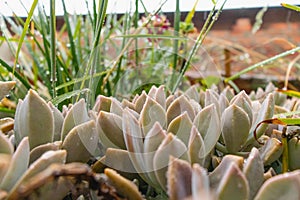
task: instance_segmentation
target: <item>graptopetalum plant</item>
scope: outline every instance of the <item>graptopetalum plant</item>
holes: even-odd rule
[[[71,195],[75,198],[83,195],[89,198],[101,198],[98,196],[119,195],[128,199],[139,199],[157,196],[161,198],[178,199],[203,197],[205,199],[270,199],[279,198],[300,199],[300,182],[298,157],[300,149],[296,134],[292,134],[292,130],[288,130],[286,134],[291,133],[289,140],[289,172],[280,175],[282,153],[284,149],[282,145],[281,127],[259,123],[281,113],[299,109],[299,99],[287,99],[285,95],[277,92],[275,87],[271,84],[264,90],[260,89],[255,93],[248,95],[243,91],[235,95],[232,89],[227,87],[220,92],[214,87],[205,91],[199,90],[197,86],[192,86],[186,92],[178,91],[172,96],[163,86],[157,87],[153,86],[148,93],[144,91],[130,100],[124,99],[120,101],[112,97],[99,96],[93,108],[89,111],[83,99],[74,104],[63,108],[62,113],[50,103],[45,102],[35,91],[30,90],[24,100],[18,102],[14,122],[14,129],[1,134],[0,141],[1,162],[0,169],[0,199],[38,198],[39,194],[46,198],[53,198],[54,193],[58,199]],[[129,179],[135,179],[138,186],[118,174],[114,170]],[[138,191],[138,187],[144,195]]]

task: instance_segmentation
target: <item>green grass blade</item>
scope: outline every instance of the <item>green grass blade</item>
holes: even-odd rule
[[[21,36],[19,40],[14,63],[13,71],[14,71],[17,65],[19,56],[24,39],[28,30],[31,19],[33,15],[33,14],[38,2],[38,0],[34,0],[32,4],[26,20],[24,26],[24,28],[22,32]]]
[[[55,0],[51,0],[50,11],[50,31],[51,39],[50,43],[51,55],[50,53],[51,59],[51,76],[50,80],[52,83],[52,97],[55,98],[56,96],[56,89],[55,91],[57,77],[56,62],[56,21],[55,4]]]
[[[299,6],[295,6],[290,4],[285,3],[281,3],[282,6],[289,9],[299,12],[300,12],[300,7]]]
[[[300,51],[300,46],[297,47],[292,49],[284,52],[280,54],[274,56],[265,60],[255,64],[237,73],[232,76],[225,79],[225,83],[229,83],[227,82],[234,80],[238,78],[242,75],[254,70],[258,68],[260,68],[277,60],[281,58],[292,54],[298,51]]]
[[[295,97],[300,98],[300,92],[292,90],[276,90],[279,92],[287,95],[291,97]]]
[[[4,60],[0,59],[0,65],[2,65],[5,69],[13,74],[27,89],[30,89],[31,87],[30,83],[22,76],[24,75],[22,75],[7,64]]]
[[[90,90],[86,88],[81,90],[76,90],[63,94],[52,99],[51,102],[55,105],[57,105],[66,100],[71,98],[75,96],[79,96],[79,95],[90,91]]]
[[[77,57],[76,48],[74,43],[74,39],[72,33],[71,27],[70,25],[68,12],[67,12],[65,4],[65,0],[62,0],[63,7],[64,13],[64,20],[67,28],[68,38],[69,36],[70,47],[72,55],[72,66],[74,66],[76,74],[78,72],[79,68],[79,63]]]

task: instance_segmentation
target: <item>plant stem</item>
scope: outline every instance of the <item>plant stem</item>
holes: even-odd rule
[[[224,80],[225,82],[226,83],[237,78],[238,78],[242,75],[246,73],[254,70],[260,67],[264,67],[263,66],[275,61],[276,60],[283,57],[293,54],[298,51],[300,51],[300,46],[297,47],[292,49],[284,52],[280,54],[274,56],[270,58],[255,64],[247,68]]]
[[[56,96],[56,88],[55,90],[56,84],[56,23],[55,4],[55,0],[51,0],[50,11],[50,26],[51,42],[50,46],[51,52],[51,75],[52,91],[52,98],[55,98]]]

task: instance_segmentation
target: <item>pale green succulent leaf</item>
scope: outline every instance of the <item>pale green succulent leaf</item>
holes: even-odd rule
[[[201,165],[203,165],[205,160],[206,152],[205,145],[201,135],[200,134],[195,126],[194,125],[191,129],[190,137],[189,139],[188,150],[191,161],[191,164],[198,163]]]
[[[200,96],[197,88],[199,87],[195,85],[192,85],[194,86],[188,88],[185,92],[184,95],[188,97],[190,99],[192,99],[199,103],[200,101]]]
[[[63,123],[61,134],[61,139],[63,142],[65,138],[70,131],[76,126],[86,122],[90,120],[88,114],[85,101],[83,100],[85,99],[81,99],[81,100],[74,104],[67,113]]]
[[[217,189],[219,185],[222,178],[224,177],[225,173],[228,169],[231,164],[231,163],[235,163],[235,165],[242,169],[244,162],[244,158],[239,156],[231,155],[227,155],[225,156],[224,156],[221,162],[209,175],[210,185],[212,189]]]
[[[140,116],[140,123],[142,127],[143,131],[144,134],[146,135],[152,127],[153,127],[154,123],[159,122],[161,126],[167,128],[166,115],[164,108],[158,103],[148,96],[142,110],[141,109]]]
[[[48,168],[51,164],[55,163],[59,163],[64,164],[66,159],[66,154],[68,153],[64,150],[59,150],[55,151],[51,151],[45,152],[42,156],[29,166],[28,170],[26,171],[14,186],[9,195],[13,195],[14,192],[18,192],[15,190],[17,189],[19,185],[24,184],[31,178],[33,177],[44,170]]]
[[[115,148],[126,149],[126,147],[125,142],[123,137],[122,122],[122,118],[119,116],[115,114],[103,111],[100,111],[100,112],[97,118],[97,130],[99,135],[100,141],[104,146],[105,148],[109,148],[110,147]]]
[[[112,97],[111,102],[110,113],[116,114],[117,115],[121,117],[122,117],[123,110],[122,105],[117,99],[113,98]]]
[[[188,146],[190,135],[191,129],[193,125],[191,120],[188,115],[186,111],[175,118],[171,121],[168,127],[167,132],[170,133],[170,132],[177,136],[186,146]]]
[[[178,158],[189,161],[189,157],[187,153],[187,148],[184,143],[171,133],[169,133],[164,139],[157,150],[154,156],[153,163],[154,168],[156,177],[161,187],[162,188],[166,191],[167,180],[166,179],[166,174],[169,162],[170,155],[171,156]]]
[[[235,153],[239,151],[243,146],[247,140],[250,128],[250,121],[248,116],[246,112],[241,108],[240,107],[233,104],[226,108],[222,115],[222,135],[226,148],[227,149],[229,153]]]
[[[11,162],[12,156],[11,154],[6,154],[0,153],[0,184],[1,184],[3,179],[7,172]]]
[[[12,155],[14,151],[14,148],[12,144],[9,140],[4,134],[0,132],[0,154],[8,154]]]
[[[158,87],[156,91],[156,93],[154,97],[154,98],[156,101],[157,102],[164,108],[165,111],[166,107],[166,96],[164,88],[166,88],[162,85]]]
[[[30,148],[32,149],[37,146],[43,144],[53,141],[54,133],[54,117],[52,111],[48,105],[38,94],[38,93],[33,90],[29,90],[29,91],[24,100],[19,102],[16,114],[16,119],[15,124],[17,124],[17,128],[15,129],[16,133],[16,141],[18,145],[19,140],[27,136],[29,137]]]
[[[204,156],[208,155],[208,154],[215,146],[221,134],[221,127],[220,118],[218,113],[217,108],[214,104],[210,104],[204,108],[199,112],[195,118],[194,123],[194,124],[197,128],[200,134],[203,139],[205,147],[205,152]]]
[[[300,140],[296,137],[294,137],[288,141],[289,158],[289,169],[292,170],[300,169],[300,161],[299,157],[300,153]]]
[[[193,199],[196,199],[200,197],[203,199],[214,199],[213,196],[212,191],[210,191],[208,174],[207,170],[200,166],[199,164],[195,163],[194,165],[193,163],[192,178],[192,195]]]
[[[297,171],[289,172],[284,174],[278,175],[268,179],[262,186],[259,191],[254,200],[288,200],[286,199],[293,200],[300,199],[300,189],[299,191],[300,185],[300,172],[298,169]]]
[[[186,161],[170,156],[168,169],[167,172],[167,187],[168,191],[167,192],[170,200],[184,199],[190,197],[192,194],[192,169],[190,164]]]
[[[245,176],[241,171],[239,167],[234,163],[230,163],[227,169],[224,173],[224,175],[220,182],[220,183],[216,191],[219,200],[230,200],[234,199],[239,200],[245,200],[249,199],[249,186],[247,180]]]
[[[110,112],[111,105],[111,101],[112,101],[110,97],[102,96],[104,95],[99,95],[96,100],[95,104],[93,108],[94,111],[99,112],[102,110],[103,111]]]
[[[193,122],[195,115],[195,113],[193,108],[190,104],[188,99],[183,95],[181,95],[181,96],[174,100],[170,105],[167,110],[167,122],[169,125],[171,121],[175,118],[180,115],[184,112],[186,111],[188,115]]]
[[[102,164],[104,164],[108,167],[116,170],[121,172],[130,173],[136,173],[136,171],[131,160],[129,152],[125,150],[113,148],[109,148],[106,150],[105,157],[105,163]]]
[[[0,81],[0,100],[4,98],[5,96],[9,94],[9,91],[13,89],[16,83],[16,81],[4,81],[6,82]]]
[[[219,101],[218,100],[220,107],[220,112],[223,113],[225,109],[229,106],[229,102],[225,95],[224,94],[220,94]]]
[[[141,95],[137,96],[138,97],[134,100],[136,101],[133,101],[134,105],[134,110],[138,113],[140,113],[143,108],[147,98],[147,95],[145,91],[143,91]]]
[[[283,149],[282,143],[276,138],[270,138],[264,145],[261,149],[260,152],[261,152],[260,155],[263,161],[264,165],[269,165],[273,162],[277,160],[282,155]]]
[[[221,112],[219,103],[218,98],[219,100],[219,95],[214,91],[211,89],[207,89],[204,94],[205,94],[204,96],[205,100],[204,103],[205,107],[211,105],[209,104],[214,104],[216,107],[218,114],[220,115]]]
[[[160,186],[156,178],[154,171],[155,171],[153,165],[153,160],[155,153],[159,146],[166,136],[166,134],[164,130],[163,130],[161,126],[157,121],[150,130],[146,136],[144,142],[144,149],[145,155],[144,153],[145,167],[145,171],[149,172],[148,173],[148,175],[154,185],[152,187],[159,188]]]
[[[54,136],[53,141],[59,141],[61,137],[61,132],[64,120],[64,118],[62,114],[58,109],[58,108],[54,106],[51,102],[48,102],[48,104],[53,113],[54,119]]]
[[[225,89],[223,89],[220,95],[222,94],[226,97],[229,102],[231,101],[231,100],[235,95],[233,89],[228,86],[226,86]]]
[[[29,161],[30,147],[28,137],[24,137],[21,141],[16,151],[13,155],[10,165],[7,171],[0,184],[0,189],[8,191],[10,191],[22,175],[24,174],[28,167]]]
[[[60,141],[56,141],[56,142],[44,144],[42,145],[40,145],[31,150],[30,155],[30,159],[29,163],[31,164],[32,163],[42,156],[42,155],[48,151],[56,151],[60,149],[61,147],[62,142]]]
[[[253,199],[256,194],[263,183],[264,181],[264,167],[263,162],[260,156],[258,149],[254,148],[253,148],[250,153],[247,159],[243,169],[243,173],[244,173],[248,181],[249,185],[250,192],[249,195],[250,199]]]
[[[132,113],[131,113],[129,108],[125,108],[124,110],[122,119],[123,135],[125,141],[126,147],[129,152],[129,155],[135,169],[146,182],[151,182],[150,178],[145,174],[145,170],[144,150],[144,146],[143,142],[144,138],[141,127],[139,122]]]
[[[84,163],[88,161],[91,157],[95,155],[97,148],[99,138],[98,134],[96,130],[96,126],[95,121],[91,120],[91,121],[86,122],[76,126],[71,130],[64,140],[62,145],[62,149],[65,149],[67,152],[67,157],[66,161],[67,163],[74,162],[82,162]]]
[[[251,125],[252,123],[253,117],[252,108],[252,104],[251,100],[248,95],[247,95],[245,91],[241,91],[239,94],[234,97],[233,98],[230,102],[231,105],[234,104],[238,106],[244,110],[247,114],[249,118],[250,122]]]
[[[253,123],[250,131],[251,133],[250,137],[253,137],[253,133],[258,123],[259,123],[264,120],[272,118],[274,113],[274,106],[275,104],[273,94],[269,94],[263,102],[256,118],[253,119],[254,123]],[[257,138],[258,138],[262,135],[263,135],[268,126],[267,124],[263,124],[256,130]]]

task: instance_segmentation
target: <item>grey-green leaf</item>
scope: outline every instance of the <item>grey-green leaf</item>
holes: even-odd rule
[[[226,149],[227,149],[229,153],[235,153],[239,151],[242,148],[248,137],[249,132],[250,128],[250,121],[248,116],[246,112],[241,108],[240,107],[233,104],[226,108],[222,115],[222,135],[225,143]]]
[[[54,132],[54,117],[52,111],[46,102],[33,90],[29,90],[29,91],[24,100],[19,102],[16,114],[16,119],[15,124],[17,124],[16,130],[16,139],[17,145],[20,141],[19,140],[27,136],[29,137],[29,141],[31,149],[39,145],[54,141],[53,140]]]
[[[28,137],[24,137],[26,138],[23,138],[18,147],[12,158],[10,165],[7,171],[0,184],[0,189],[8,191],[12,189],[12,188],[27,169],[28,167],[29,161],[29,157],[30,149]]]
[[[167,123],[166,114],[164,108],[158,103],[151,98],[152,97],[147,96],[147,98],[142,110],[141,109],[140,116],[140,123],[142,127],[144,135],[146,135],[153,126],[155,122],[159,122],[161,126],[166,128],[167,127]]]
[[[203,139],[205,147],[205,156],[213,149],[219,139],[219,138],[221,134],[221,127],[220,118],[216,107],[214,104],[210,104],[200,111],[195,118],[194,123],[194,124],[197,128]]]
[[[66,137],[64,141],[63,140],[62,149],[68,150],[67,151],[67,157],[66,161],[69,163],[70,162],[82,162],[84,163],[88,161],[90,157],[91,157],[95,154],[97,147],[99,137],[96,131],[96,126],[95,122],[92,120],[87,122],[86,122],[77,126],[72,129]]]
[[[74,104],[71,108],[67,113],[63,123],[61,135],[61,140],[63,141],[71,129],[78,125],[79,125],[85,122],[89,121],[89,118],[86,107],[86,104],[83,98],[81,100]]]
[[[279,175],[273,177],[268,179],[262,186],[259,191],[254,200],[272,200],[276,199],[277,200],[299,200],[300,198],[300,189],[299,191],[300,185],[300,171],[298,170],[296,171],[295,171]]]
[[[1,132],[0,133],[0,153],[3,154],[8,154],[12,155],[14,151],[14,148],[12,144],[6,136]]]
[[[107,148],[111,147],[116,148],[126,149],[126,147],[125,142],[123,137],[122,122],[122,118],[119,116],[115,114],[103,111],[100,111],[100,112],[97,119],[97,129],[101,143]]]
[[[249,198],[249,186],[247,180],[245,176],[241,171],[239,167],[234,163],[232,161],[228,167],[228,169],[224,172],[224,176],[221,180],[216,192],[217,192],[218,199],[223,200],[248,200]]]

